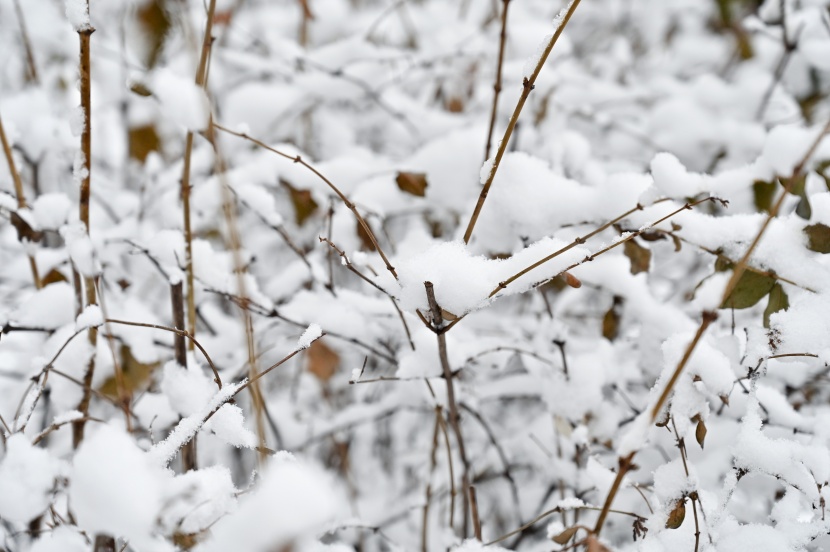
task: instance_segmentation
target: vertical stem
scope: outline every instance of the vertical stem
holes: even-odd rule
[[[184,304],[183,285],[180,280],[170,285],[173,322],[173,326],[179,330],[185,330],[185,321]],[[181,452],[182,470],[184,472],[197,469],[197,434],[188,443],[184,445]],[[177,364],[186,369],[187,367],[187,350],[184,335],[177,333],[174,336],[174,353]]]
[[[115,552],[115,539],[109,535],[103,534],[97,534],[95,538],[94,547],[94,552]]]
[[[91,77],[90,44],[91,35],[95,30],[91,25],[78,30],[80,42],[80,83],[81,105],[84,115],[84,124],[81,139],[81,154],[83,158],[83,164],[84,174],[81,182],[79,216],[86,229],[88,236],[90,231],[89,213],[91,190],[91,129],[92,125],[91,110]],[[98,327],[90,327],[88,331],[88,341],[92,350],[90,359],[83,380],[84,385],[82,398],[77,409],[84,415],[81,419],[73,423],[73,445],[76,449],[83,439],[86,420],[88,413],[91,394],[91,388],[95,365]],[[85,304],[88,306],[97,304],[95,284],[95,276],[85,275],[84,280]]]
[[[522,84],[523,88],[522,93],[511,117],[504,135],[497,150],[495,158],[464,235],[464,243],[469,243],[472,233],[492,184],[501,161],[506,150],[522,110],[547,59],[555,44],[567,25],[572,15],[580,3],[580,0],[574,0],[565,14],[561,23],[549,40],[532,73],[529,77],[525,77]]]
[[[498,99],[502,88],[502,70],[507,34],[507,17],[510,0],[502,0],[503,2],[500,38],[498,58],[494,87],[494,93],[485,152],[485,161],[489,159],[491,150],[492,140],[497,114]]]
[[[482,531],[478,508],[476,489],[474,485],[470,485],[469,490],[471,507],[471,511],[475,537],[480,543],[482,540]]]
[[[24,47],[29,75],[30,79],[35,83],[39,83],[39,78],[29,36],[27,30],[23,13],[20,7],[19,0],[13,0],[14,8],[21,32],[21,36]]]
[[[440,421],[441,413],[440,407],[436,407],[435,416],[435,421],[433,433],[432,446],[430,456],[430,467],[427,475],[426,496],[423,510],[421,539],[422,541],[421,552],[428,552],[428,526],[430,503],[432,495],[432,489],[431,480],[436,464],[436,455],[438,446],[439,438]]]
[[[461,492],[463,499],[463,525],[462,536],[467,537],[469,529],[470,496],[469,491],[470,483],[469,470],[470,466],[466,453],[463,436],[459,421],[459,413],[454,391],[453,376],[448,357],[445,331],[443,327],[444,323],[442,312],[435,298],[434,287],[431,282],[424,282],[431,311],[433,328],[437,336],[438,342],[439,355],[447,388],[447,404],[449,412],[449,421],[455,435],[463,467]]]
[[[7,139],[2,122],[2,118],[0,118],[0,143],[2,146],[12,178],[17,198],[18,209],[26,209],[27,205],[23,188],[22,181],[16,167],[11,146]],[[32,255],[28,255],[29,262],[35,287],[39,290],[42,286],[35,259]]]
[[[191,163],[194,135],[192,131],[187,132],[183,162],[183,172],[181,180],[181,192],[185,246],[185,268],[187,284],[187,319],[188,325],[187,330],[192,336],[196,336],[196,316],[193,259],[190,197],[191,187],[190,179]],[[212,30],[215,12],[216,0],[210,0],[199,63],[195,78],[196,86],[206,87],[206,70],[209,53],[212,41]],[[187,342],[189,350],[194,350],[194,344],[192,340]]]

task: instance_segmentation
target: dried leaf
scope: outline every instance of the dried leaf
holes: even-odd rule
[[[738,281],[729,297],[723,303],[720,308],[729,308],[742,309],[751,307],[758,303],[763,297],[769,293],[775,284],[775,280],[772,277],[754,272],[746,269]]]
[[[620,317],[617,311],[613,306],[604,315],[602,323],[602,335],[611,342],[619,335],[619,329]]]
[[[62,273],[56,269],[52,269],[51,271],[41,278],[41,283],[44,287],[50,284],[60,282],[65,282],[69,279]]]
[[[15,211],[10,211],[10,221],[16,230],[19,241],[40,242],[43,237],[43,232],[35,230],[30,226],[28,222]]]
[[[568,272],[564,272],[562,275],[564,278],[567,285],[573,288],[577,289],[582,286],[582,282],[577,278]]]
[[[642,272],[648,272],[650,265],[652,255],[650,250],[640,245],[633,239],[631,239],[624,244],[624,255],[630,259],[630,273],[635,275]]]
[[[123,346],[120,351],[121,355],[120,364],[123,377],[123,384],[126,395],[130,396],[145,390],[150,384],[152,372],[161,364],[157,362],[145,364],[140,362],[133,356],[129,347]],[[119,399],[119,392],[118,385],[115,375],[105,381],[101,386],[99,390],[101,393],[117,400]]]
[[[166,0],[154,0],[149,2],[145,2],[143,6],[139,7],[136,12],[136,17],[141,26],[148,48],[146,62],[147,68],[152,68],[156,63],[162,50],[165,39],[171,26],[171,22],[164,4]]]
[[[288,189],[292,205],[294,206],[296,219],[297,224],[301,226],[310,217],[315,213],[318,208],[318,204],[314,200],[310,191],[305,189],[298,189],[282,179],[281,183]]]
[[[677,502],[672,510],[670,512],[665,527],[669,529],[676,529],[680,527],[684,521],[686,509],[685,506],[685,498],[681,498]]]
[[[609,552],[609,549],[599,542],[599,540],[593,535],[589,535],[585,540],[586,552]]]
[[[401,191],[420,197],[424,197],[428,184],[425,173],[403,172],[398,172],[396,179],[397,185]]]
[[[321,382],[327,382],[335,374],[340,363],[340,359],[339,355],[325,344],[323,340],[318,339],[311,344],[306,353],[308,365],[307,366],[308,371],[315,375]]]
[[[152,91],[144,84],[138,81],[130,83],[130,91],[139,96],[144,97],[148,97],[152,96]]]
[[[695,437],[698,443],[703,450],[704,447],[704,443],[707,432],[707,429],[702,419],[698,419],[696,428],[695,433]]]
[[[560,545],[565,545],[575,535],[579,528],[578,526],[573,526],[568,528],[567,528],[552,538],[554,542]]]
[[[129,154],[131,158],[141,162],[145,161],[150,152],[156,151],[160,151],[161,142],[154,126],[152,125],[146,125],[132,128],[128,131],[129,149]]]
[[[830,227],[820,223],[806,226],[803,230],[808,238],[808,249],[824,254],[830,253]]]
[[[371,251],[376,251],[376,247],[369,234],[363,226],[358,220],[356,223],[356,232],[361,242],[363,249]]]

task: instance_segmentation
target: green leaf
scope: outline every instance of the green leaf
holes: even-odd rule
[[[771,208],[776,188],[776,183],[758,180],[753,183],[754,204],[759,211],[764,211],[769,212]]]
[[[776,283],[770,291],[768,303],[764,313],[764,327],[769,328],[770,317],[774,313],[782,310],[786,310],[789,306],[788,298],[782,287],[779,283]]]
[[[746,269],[735,286],[731,294],[723,303],[720,308],[729,308],[742,309],[751,307],[758,303],[765,295],[767,295],[775,284],[775,280],[770,276],[756,273]]]
[[[803,230],[808,238],[808,249],[817,252],[825,254],[830,252],[830,227],[820,223],[806,226]]]

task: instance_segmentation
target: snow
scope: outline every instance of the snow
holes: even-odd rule
[[[206,129],[209,121],[210,113],[210,103],[204,90],[195,84],[191,78],[183,77],[170,71],[166,70],[155,72],[150,86],[154,97],[159,101],[163,115],[188,130],[194,132]]]
[[[65,282],[56,282],[39,290],[22,302],[18,308],[12,313],[11,319],[19,326],[49,329],[56,329],[73,320],[74,292],[71,285]]]
[[[83,223],[79,222],[75,222],[63,226],[60,230],[61,235],[67,243],[70,257],[76,268],[84,277],[93,277],[100,273],[101,268],[96,256],[94,246]]]
[[[72,204],[68,197],[64,194],[60,193],[46,193],[38,196],[35,200],[32,207],[32,211],[38,226],[42,229],[57,230],[67,221]]]
[[[86,539],[80,533],[65,525],[61,525],[54,528],[52,531],[43,533],[32,545],[30,552],[88,552],[88,545]]]
[[[87,328],[100,326],[104,324],[104,317],[101,308],[97,305],[88,305],[76,319],[76,330]]]
[[[205,421],[211,413],[216,412],[209,421],[218,416],[221,421],[217,427],[221,437],[223,431],[231,430],[228,440],[235,446],[253,446],[253,442],[239,425],[241,421],[240,417],[231,410],[226,410],[230,405],[226,404],[239,390],[245,384],[247,380],[237,383],[224,385],[222,389],[217,392],[200,408],[180,421],[162,442],[158,443],[151,448],[149,455],[154,462],[162,466],[167,466],[182,447],[190,441],[205,425]],[[223,409],[227,414],[221,414]],[[223,415],[228,417],[223,419]]]
[[[17,524],[25,524],[42,514],[53,500],[52,493],[55,483],[55,478],[63,472],[60,462],[44,449],[32,446],[25,435],[18,433],[6,438],[5,455],[0,463],[0,487],[3,491],[0,495],[0,517]]]
[[[66,17],[77,33],[84,32],[92,29],[90,22],[88,0],[65,0],[65,7]]]
[[[281,548],[297,538],[314,536],[316,532],[339,515],[343,515],[345,503],[342,496],[327,474],[315,466],[290,457],[278,456],[268,460],[255,490],[241,497],[239,507],[234,513],[219,520],[212,528],[212,538],[207,542],[196,547],[196,552],[209,552],[242,549],[252,552],[264,552]]]
[[[297,349],[307,349],[312,343],[323,335],[323,329],[317,324],[310,324],[298,340],[297,345]]]
[[[165,472],[151,463],[146,453],[137,447],[133,440],[124,431],[105,425],[100,427],[88,426],[89,434],[75,455],[70,477],[69,498],[79,527],[91,534],[104,533],[128,538],[135,546],[142,547],[150,545],[154,542],[152,535],[158,513],[163,504],[163,492],[167,476]]]

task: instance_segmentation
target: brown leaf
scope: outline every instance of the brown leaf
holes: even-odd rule
[[[567,285],[573,288],[577,289],[582,286],[582,282],[577,278],[568,272],[564,272],[562,275],[564,278]]]
[[[340,359],[339,355],[325,344],[323,340],[318,339],[311,344],[307,351],[307,369],[319,379],[323,382],[327,382],[335,374],[340,363]]]
[[[707,432],[707,429],[703,420],[699,419],[698,420],[695,433],[695,437],[698,443],[703,450],[704,447],[704,443]]]
[[[650,250],[640,245],[633,239],[631,239],[624,244],[624,254],[630,259],[630,273],[635,275],[642,272],[648,272],[650,265],[652,255]]]
[[[685,517],[685,498],[682,498],[677,501],[674,507],[670,512],[666,524],[666,528],[671,529],[678,529],[682,524]]]
[[[560,545],[565,545],[575,535],[579,528],[578,526],[573,526],[568,528],[567,528],[552,538],[554,542]]]
[[[35,230],[30,226],[28,222],[15,211],[10,211],[10,220],[17,232],[18,238],[19,241],[40,242],[43,237],[43,232]]]
[[[164,5],[166,0],[153,0],[149,2],[145,2],[143,6],[138,8],[136,12],[136,17],[140,24],[148,47],[146,62],[147,67],[151,68],[155,65],[162,50],[163,45],[171,25],[167,10]]]
[[[376,247],[369,234],[360,222],[361,221],[356,221],[356,232],[361,242],[363,249],[371,251],[376,251]]]
[[[152,124],[138,127],[133,127],[128,131],[129,149],[129,154],[131,158],[143,163],[151,151],[160,151],[160,140],[155,128]]]
[[[610,552],[609,549],[599,542],[596,536],[590,534],[585,540],[586,548],[586,552]]]
[[[281,183],[288,189],[291,201],[295,211],[296,221],[298,225],[303,225],[306,220],[316,212],[318,205],[314,200],[310,191],[305,189],[298,189],[282,179]]]
[[[428,184],[425,173],[405,172],[398,172],[396,179],[396,183],[401,191],[420,197],[424,197]]]
[[[123,377],[124,391],[128,397],[144,390],[149,386],[152,373],[160,364],[159,362],[145,364],[140,362],[133,356],[129,347],[123,346],[120,351],[121,353],[120,364]],[[119,392],[118,385],[115,375],[105,381],[98,390],[103,394],[115,399],[119,399]]]
[[[52,269],[51,271],[41,278],[41,283],[44,287],[50,284],[58,282],[63,282],[68,281],[68,278],[62,273],[56,269]]]

